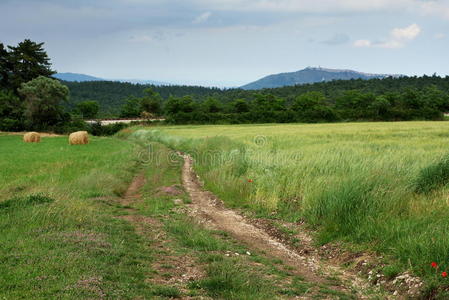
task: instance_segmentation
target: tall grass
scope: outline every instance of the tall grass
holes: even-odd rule
[[[291,220],[306,219],[309,224],[319,228],[321,242],[345,240],[392,257],[406,268],[411,268],[418,274],[433,278],[434,272],[428,266],[431,261],[439,261],[442,269],[449,268],[449,237],[446,233],[449,227],[449,208],[447,204],[448,161],[445,156],[449,151],[449,122],[404,122],[400,123],[369,123],[305,125],[183,126],[166,128],[161,131],[140,131],[135,134],[143,139],[156,140],[176,149],[196,154],[196,169],[207,187],[219,195],[230,206],[246,207],[264,215]],[[215,153],[218,158],[208,159],[209,153]],[[263,135],[263,143],[258,142]]]

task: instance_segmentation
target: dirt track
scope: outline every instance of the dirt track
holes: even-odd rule
[[[350,293],[351,289],[356,292],[358,298],[370,298],[376,295],[384,299],[389,297],[378,294],[378,291],[369,291],[370,287],[366,280],[344,270],[339,267],[320,260],[319,256],[314,253],[308,253],[302,254],[290,249],[286,245],[279,241],[264,230],[254,225],[234,210],[226,209],[218,199],[210,192],[204,191],[192,167],[192,159],[186,155],[182,155],[184,159],[184,164],[182,172],[182,179],[184,187],[190,196],[192,201],[190,207],[192,215],[205,225],[211,228],[228,232],[236,239],[245,244],[250,248],[264,254],[269,257],[280,259],[287,265],[292,267],[294,273],[303,277],[308,281],[320,284],[324,284],[341,291]],[[329,282],[326,278],[330,276],[337,277],[342,284],[336,285]],[[310,238],[303,233],[302,243],[310,243],[305,247],[312,247]]]

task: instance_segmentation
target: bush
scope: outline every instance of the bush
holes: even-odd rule
[[[128,127],[128,125],[123,123],[118,123],[107,125],[101,125],[101,123],[97,122],[92,124],[91,124],[88,129],[89,133],[90,133],[95,136],[109,136],[113,135],[123,129],[127,127]]]
[[[444,186],[448,182],[449,178],[449,153],[438,161],[422,169],[419,174],[416,180],[414,188],[415,192],[420,193],[428,193],[438,188]]]

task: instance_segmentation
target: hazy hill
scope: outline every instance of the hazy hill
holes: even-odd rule
[[[75,82],[98,81],[108,81],[128,83],[139,84],[162,85],[171,85],[168,83],[151,80],[131,79],[105,79],[92,76],[84,74],[75,73],[71,73],[67,72],[68,73],[58,73],[52,76],[60,80],[70,82]]]
[[[332,69],[308,67],[300,71],[270,75],[241,87],[242,89],[251,90],[269,88],[274,88],[286,86],[291,86],[301,84],[306,84],[336,80],[364,79],[383,78],[391,76],[397,77],[397,75],[377,74],[371,74],[348,70]]]
[[[53,77],[64,81],[75,82],[95,81],[103,81],[104,79],[88,75],[75,73],[58,73],[54,75],[53,76]]]

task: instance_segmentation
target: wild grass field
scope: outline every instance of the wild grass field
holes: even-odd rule
[[[0,277],[0,299],[169,299],[182,297],[192,299],[283,299],[310,294],[317,298],[327,298],[329,294],[344,299],[353,299],[353,295],[340,292],[333,287],[306,281],[277,260],[253,252],[249,255],[248,249],[224,232],[206,229],[198,225],[186,213],[182,205],[173,201],[174,195],[161,193],[161,188],[181,185],[181,158],[172,156],[172,160],[144,161],[146,151],[134,139],[104,138],[92,138],[88,145],[68,146],[67,137],[44,137],[39,145],[23,143],[21,136],[0,134]],[[146,179],[137,195],[131,197],[129,203],[123,203],[128,188],[138,174],[143,174]],[[170,157],[169,149],[154,142],[152,151],[164,157]],[[176,197],[189,204],[189,197],[181,188]]]
[[[228,206],[245,208],[260,215],[294,221],[303,220],[318,231],[318,242],[345,241],[362,249],[373,251],[391,258],[390,272],[396,273],[408,269],[428,280],[430,286],[447,286],[446,280],[439,273],[449,269],[449,238],[447,234],[449,227],[448,187],[449,173],[449,122],[398,122],[394,123],[358,123],[294,125],[181,126],[139,130],[135,133],[142,138],[161,142],[175,149],[189,152],[196,160],[196,169],[207,188],[219,195]],[[430,267],[430,262],[439,262],[438,271]]]

